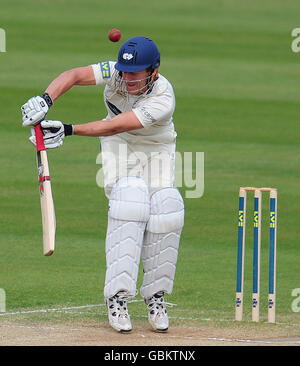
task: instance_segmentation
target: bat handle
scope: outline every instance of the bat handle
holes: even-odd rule
[[[36,143],[37,152],[44,150],[46,150],[45,147],[43,136],[43,135],[40,124],[38,124],[33,128],[35,129]]]

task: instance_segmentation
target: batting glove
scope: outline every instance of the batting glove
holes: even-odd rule
[[[60,121],[45,120],[41,122],[41,125],[45,147],[47,149],[52,149],[60,147],[63,143],[65,136],[72,135],[74,131],[73,125],[68,124],[64,124]],[[31,135],[29,138],[30,142],[36,147],[36,141],[35,132],[33,128],[31,130]]]
[[[53,102],[49,94],[45,93],[42,97],[38,96],[30,98],[27,103],[24,104],[21,108],[23,123],[23,127],[32,126],[36,125],[37,124],[44,119],[49,109],[53,104]]]

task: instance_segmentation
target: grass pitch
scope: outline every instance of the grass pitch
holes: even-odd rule
[[[105,268],[104,243],[107,219],[107,202],[103,190],[96,185],[96,176],[100,168],[96,163],[99,147],[98,138],[67,137],[63,147],[48,153],[57,220],[56,250],[52,258],[42,256],[42,232],[35,157],[35,151],[28,141],[29,129],[22,129],[20,107],[30,96],[41,95],[49,83],[64,70],[101,61],[116,59],[120,43],[110,43],[107,38],[108,30],[117,26],[122,32],[122,41],[135,35],[149,36],[156,41],[161,52],[161,71],[173,84],[177,99],[175,126],[178,134],[177,147],[179,152],[205,152],[205,188],[203,197],[195,199],[185,198],[188,187],[179,188],[185,199],[186,213],[173,294],[167,300],[179,305],[169,310],[171,316],[198,320],[211,319],[216,322],[234,319],[237,231],[238,188],[242,185],[278,187],[277,320],[300,325],[299,314],[292,311],[292,289],[299,288],[300,154],[299,135],[300,55],[291,51],[291,30],[300,26],[298,17],[300,5],[293,1],[220,1],[174,0],[143,2],[139,1],[104,3],[95,0],[39,2],[35,0],[21,1],[2,0],[0,25],[6,32],[6,53],[0,53],[1,128],[0,143],[0,287],[6,291],[6,310],[11,311],[102,303]],[[102,97],[103,87],[75,87],[57,101],[46,118],[71,123],[82,123],[106,117]],[[245,319],[250,321],[252,268],[252,231],[249,223],[247,246],[245,282]],[[263,233],[261,288],[261,317],[265,322],[267,311],[267,229]],[[132,303],[132,316],[145,316],[145,307]],[[95,311],[91,316],[106,318]],[[265,218],[267,203],[264,199]]]

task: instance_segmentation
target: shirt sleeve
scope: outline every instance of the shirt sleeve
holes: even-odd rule
[[[133,111],[143,126],[145,128],[149,127],[155,123],[164,124],[168,124],[172,118],[173,113],[175,108],[175,102],[171,93],[162,95],[147,99],[142,104],[137,107],[133,109]]]
[[[100,62],[96,64],[91,65],[93,69],[94,74],[96,83],[96,85],[100,85],[109,84],[110,81],[112,77],[113,73],[115,69],[114,66],[116,62],[108,61],[104,61],[106,62]]]

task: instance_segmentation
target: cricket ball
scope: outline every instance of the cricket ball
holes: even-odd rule
[[[121,33],[119,29],[111,29],[108,34],[108,37],[110,41],[115,42],[119,41],[121,37]]]

